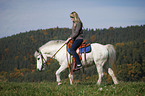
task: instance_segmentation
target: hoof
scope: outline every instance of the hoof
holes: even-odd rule
[[[120,83],[117,82],[113,84],[115,84],[116,85]]]
[[[100,83],[97,83],[98,86],[100,86]]]
[[[63,83],[58,83],[58,85],[61,85]]]

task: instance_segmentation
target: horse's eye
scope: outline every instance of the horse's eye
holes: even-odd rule
[[[40,60],[40,58],[37,58],[37,60]]]

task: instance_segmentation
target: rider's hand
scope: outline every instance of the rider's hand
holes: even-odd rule
[[[71,39],[71,37],[70,37],[65,41],[66,45]]]

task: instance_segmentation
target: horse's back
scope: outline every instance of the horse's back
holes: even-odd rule
[[[97,43],[92,43],[91,45],[92,51],[101,52],[107,52],[107,50],[106,45],[104,45]]]
[[[104,45],[97,43],[92,43],[91,45],[92,51],[94,58],[98,59],[96,58],[100,59],[103,59],[108,57],[108,51],[105,45]]]

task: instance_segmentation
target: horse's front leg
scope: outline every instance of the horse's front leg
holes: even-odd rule
[[[69,74],[70,83],[72,86],[73,82],[73,77],[72,73]]]
[[[60,66],[60,67],[56,72],[56,80],[58,83],[58,85],[62,84],[61,81],[60,77],[60,73],[66,69],[68,67],[64,64]]]

